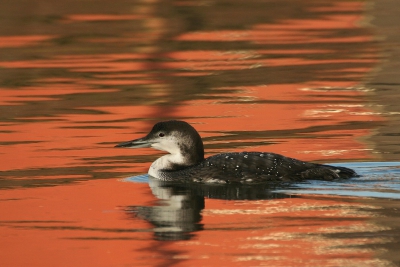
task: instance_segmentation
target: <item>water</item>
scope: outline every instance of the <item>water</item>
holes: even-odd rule
[[[180,1],[164,2],[150,1],[78,2],[74,1],[52,2],[41,0],[33,4],[22,1],[2,1],[0,11],[0,205],[1,266],[90,266],[398,266],[400,261],[397,251],[400,247],[398,125],[400,112],[397,97],[399,52],[397,4],[392,0],[367,3],[360,1]],[[247,151],[269,151],[300,159],[342,165],[356,169],[362,177],[340,182],[307,182],[284,187],[226,187],[201,185],[189,187],[162,184],[149,180],[145,174],[151,162],[163,153],[149,149],[114,149],[114,144],[143,136],[156,121],[172,118],[185,120],[194,125],[204,139],[207,156],[222,152]]]
[[[261,199],[266,199],[276,197],[273,193],[281,193],[281,197],[290,197],[294,194],[314,194],[331,195],[352,196],[378,198],[396,199],[400,199],[400,182],[399,178],[400,166],[400,162],[359,162],[357,163],[348,163],[334,164],[354,169],[360,176],[349,180],[331,181],[308,181],[297,183],[292,183],[285,185],[275,185],[276,188],[269,188],[271,185],[266,188],[260,188],[260,185],[250,186],[242,186],[245,188],[255,188],[253,190],[265,193],[260,196]],[[140,183],[149,183],[149,176],[146,174],[126,178],[125,180],[129,182]],[[229,191],[230,186],[219,186],[213,185],[209,186],[203,185],[196,185],[196,187],[216,187],[225,188]],[[254,199],[245,195],[240,199]],[[214,196],[206,195],[207,197],[220,198],[220,196]]]
[[[294,190],[285,190],[282,192],[290,192],[304,194],[318,194],[333,195],[352,196],[378,198],[396,199],[400,198],[399,168],[400,164],[399,162],[365,162],[363,163],[359,163],[345,164],[344,166],[355,169],[361,176],[354,179],[343,181],[330,183],[322,181],[312,181],[300,184],[294,185]]]

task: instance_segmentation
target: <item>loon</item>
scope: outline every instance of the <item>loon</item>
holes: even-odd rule
[[[349,168],[305,162],[273,153],[263,152],[238,152],[218,154],[204,159],[204,152],[203,143],[199,134],[191,125],[184,121],[172,120],[156,123],[150,132],[145,137],[121,143],[115,146],[133,148],[151,147],[156,149],[165,151],[170,153],[159,158],[151,164],[148,174],[153,177],[165,181],[229,184],[233,183],[250,184],[268,182],[284,182],[310,180],[324,180],[329,181],[341,178],[349,178],[358,176],[356,172]]]

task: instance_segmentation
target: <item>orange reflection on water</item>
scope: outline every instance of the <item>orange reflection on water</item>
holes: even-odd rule
[[[278,142],[274,144],[250,146],[247,150],[256,151],[269,151],[309,160],[330,160],[338,158],[345,159],[345,158],[354,159],[370,158],[370,151],[359,139],[369,134],[368,130],[351,128],[319,130],[315,136],[311,129],[328,125],[345,125],[352,120],[360,123],[381,120],[379,116],[369,112],[369,109],[360,102],[342,100],[344,95],[348,97],[362,95],[362,92],[356,91],[353,83],[336,83],[337,88],[350,88],[349,91],[326,90],[326,92],[318,94],[318,100],[313,100],[313,93],[303,89],[309,86],[291,84],[249,87],[225,88],[234,91],[223,95],[225,98],[218,101],[209,100],[195,101],[186,105],[179,107],[178,113],[186,117],[197,117],[200,109],[203,118],[190,120],[199,123],[194,126],[202,132],[232,132],[269,130],[290,131],[296,132],[296,128],[304,133],[304,137],[291,138],[286,135],[284,139],[278,135],[269,138],[265,136],[263,141]],[[231,151],[239,151],[244,149],[240,147]],[[311,143],[309,137],[313,138]]]
[[[200,261],[202,259],[213,262],[212,266],[225,265],[224,261],[231,261],[230,266],[256,265],[291,266],[326,266],[338,264],[372,266],[378,262],[371,259],[375,253],[369,249],[362,249],[363,245],[382,242],[380,238],[363,239],[348,239],[332,238],[335,233],[368,232],[377,226],[368,223],[369,212],[361,211],[374,208],[352,203],[347,203],[336,198],[326,198],[314,199],[305,197],[301,199],[268,200],[251,202],[245,201],[230,202],[213,200],[207,200],[203,220],[207,230],[203,236],[200,232],[197,240],[181,246],[190,246],[189,259]]]
[[[106,14],[76,14],[72,15],[69,15],[65,17],[66,20],[70,22],[80,22],[85,21],[83,22],[103,21],[110,21],[129,20],[133,20],[142,19],[145,17],[134,14],[120,14],[116,15]]]
[[[132,255],[132,251],[140,251],[144,245],[142,240],[151,239],[151,234],[148,224],[140,220],[129,220],[122,208],[131,204],[147,205],[153,199],[149,193],[147,184],[140,185],[120,182],[116,180],[98,180],[77,185],[43,188],[17,189],[2,192],[0,204],[2,210],[7,210],[7,215],[3,212],[0,216],[1,237],[3,246],[0,252],[2,266],[78,266],[82,265],[89,266],[120,266],[127,263],[138,262]],[[139,254],[143,256],[153,253],[143,251]]]
[[[252,29],[235,31],[231,30],[203,32],[194,32],[186,33],[178,37],[177,40],[182,41],[217,41],[221,42],[238,41],[252,41],[256,43],[280,43],[311,43],[317,43],[322,42],[326,43],[345,42],[357,42],[370,41],[372,37],[368,35],[362,36],[351,36],[335,38],[325,36],[321,39],[321,33],[317,30],[322,30],[325,32],[330,29],[334,30],[341,29],[351,29],[360,19],[359,14],[351,15],[347,15],[341,14],[337,15],[326,16],[322,19],[316,19],[286,20],[276,24],[265,24],[255,25]]]
[[[147,18],[148,31],[86,38],[84,42],[100,45],[112,43],[133,45],[137,41],[142,47],[98,54],[68,55],[55,54],[38,59],[1,60],[0,67],[9,70],[62,70],[75,78],[45,76],[33,80],[40,85],[23,86],[0,89],[0,101],[10,115],[1,123],[2,171],[9,172],[8,180],[16,182],[1,194],[0,207],[4,211],[0,216],[1,238],[0,263],[5,266],[136,266],[140,265],[179,266],[254,266],[263,265],[286,266],[376,266],[385,264],[375,258],[374,251],[361,246],[384,242],[384,238],[368,236],[369,231],[376,232],[380,228],[367,221],[374,216],[372,207],[341,198],[295,198],[280,200],[242,201],[227,201],[207,199],[202,221],[205,230],[195,232],[190,240],[162,242],[153,240],[154,225],[126,214],[123,209],[128,206],[152,206],[155,200],[147,184],[124,183],[115,179],[100,179],[146,172],[158,152],[147,149],[130,150],[112,148],[119,142],[143,136],[156,121],[166,118],[184,119],[193,124],[205,140],[208,155],[223,151],[272,151],[305,160],[339,161],[372,158],[371,149],[362,139],[370,135],[371,123],[382,119],[365,104],[364,94],[369,90],[361,90],[359,83],[377,61],[374,48],[362,48],[354,54],[345,53],[347,44],[360,45],[371,41],[373,37],[365,33],[341,36],[334,32],[356,28],[361,16],[362,2],[333,3],[328,11],[352,11],[358,14],[326,15],[317,19],[287,19],[268,24],[263,21],[244,30],[198,31],[168,32],[161,18]],[[75,14],[63,16],[62,24],[126,21],[141,19],[141,15]],[[183,43],[187,41],[213,42],[240,42],[256,45],[245,49],[218,50],[214,47],[206,51]],[[52,37],[7,37],[5,46],[24,46],[47,40]],[[165,49],[164,39],[172,39],[184,47]],[[180,83],[173,79],[187,76],[195,80],[192,84],[186,80]],[[207,85],[198,90],[195,78]],[[299,68],[314,74],[304,78]],[[53,187],[34,188],[47,179],[45,185]],[[300,78],[290,76],[293,68]],[[324,7],[316,7],[315,11],[326,12]],[[245,77],[235,83],[236,75]],[[288,77],[274,81],[275,76]],[[14,114],[13,108],[20,112],[25,115]],[[247,70],[260,70],[253,74]],[[354,233],[363,234],[359,239]]]
[[[101,155],[105,157],[119,153],[132,155],[132,150],[122,150],[114,149],[114,145],[122,141],[140,137],[140,136],[132,134],[133,130],[127,129],[125,120],[132,120],[132,114],[143,117],[154,109],[150,106],[122,106],[118,107],[104,107],[100,110],[108,112],[100,116],[97,114],[66,114],[53,119],[48,117],[29,119],[24,123],[12,122],[1,125],[4,130],[12,131],[12,135],[6,131],[0,132],[1,141],[11,144],[2,147],[1,154],[8,155],[2,159],[2,171],[8,170],[38,168],[82,166],[88,164],[84,159],[91,158],[95,158]],[[140,132],[148,127],[146,122],[135,122],[133,129]],[[104,133],[104,128],[116,128],[111,136]],[[148,154],[152,154],[155,152],[145,148],[143,151],[139,151],[141,155]],[[114,161],[107,162],[107,160],[97,163],[103,165]],[[109,121],[108,126],[104,126],[105,121]],[[90,166],[94,167],[96,165],[90,162]],[[28,138],[29,142],[25,142]]]
[[[56,36],[42,35],[31,35],[29,36],[0,36],[0,48],[13,47],[20,47],[25,46],[36,45],[40,43],[41,42],[49,40],[55,37]]]
[[[275,200],[243,201],[206,200],[206,208],[203,212],[204,231],[195,232],[192,240],[182,241],[153,241],[152,225],[138,218],[131,217],[122,210],[128,206],[137,206],[150,205],[154,199],[150,192],[147,184],[127,183],[112,179],[89,181],[68,186],[8,190],[1,193],[0,208],[9,212],[0,214],[1,235],[3,246],[0,254],[1,262],[6,266],[63,266],[80,265],[84,262],[86,266],[118,266],[126,264],[136,266],[151,261],[151,265],[172,263],[176,266],[235,266],[269,264],[276,266],[325,266],[329,265],[378,266],[384,263],[374,258],[374,251],[365,247],[384,242],[384,237],[370,236],[368,233],[380,230],[379,226],[374,225],[368,221],[373,215],[374,207],[341,198],[315,198],[310,197]],[[358,234],[359,238],[352,238],[352,233]]]
[[[57,101],[58,96],[76,93],[85,94],[83,93],[108,92],[116,91],[112,89],[94,89],[87,86],[75,84],[71,85],[60,84],[58,83],[45,86],[43,85],[39,87],[30,86],[28,87],[19,87],[18,90],[12,89],[0,88],[0,105],[24,105],[28,102],[43,101]],[[58,90],[53,90],[55,86]]]
[[[1,61],[0,66],[4,68],[64,68],[79,72],[83,71],[88,72],[94,71],[99,72],[113,72],[130,71],[134,69],[143,69],[143,62],[137,62],[138,59],[143,59],[145,55],[137,54],[104,54],[102,55],[93,55],[75,56],[77,55],[59,56],[54,58],[43,60],[8,61]],[[129,60],[129,63],[125,62]]]

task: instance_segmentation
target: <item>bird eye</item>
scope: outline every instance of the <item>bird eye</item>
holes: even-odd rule
[[[164,137],[166,135],[163,133],[159,133],[159,137]]]

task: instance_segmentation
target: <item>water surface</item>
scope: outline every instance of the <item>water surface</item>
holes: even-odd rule
[[[1,238],[0,262],[2,266],[89,266],[393,266],[399,265],[399,178],[398,107],[396,96],[397,76],[387,64],[395,65],[398,59],[385,53],[400,48],[394,36],[397,31],[386,25],[400,25],[388,19],[395,8],[388,2],[376,4],[375,9],[363,1],[146,1],[114,1],[112,5],[106,1],[72,1],[54,2],[42,0],[34,3],[22,1],[3,1],[0,5],[0,174]],[[146,176],[133,181],[125,178],[145,174],[150,164],[163,153],[147,149],[114,149],[115,144],[144,135],[154,123],[165,119],[182,119],[192,124],[203,137],[207,156],[222,152],[246,151],[268,151],[305,160],[338,164],[355,168],[363,177],[341,182],[308,182],[285,188],[237,188],[203,187],[186,188],[149,183]],[[372,14],[379,28],[375,28],[369,23]]]

